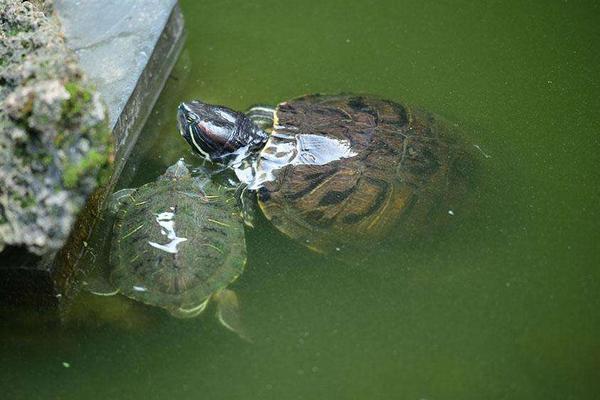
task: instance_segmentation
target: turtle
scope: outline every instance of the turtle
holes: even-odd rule
[[[238,298],[235,293],[227,287],[240,276],[245,267],[246,255],[244,226],[232,192],[224,186],[213,183],[208,172],[200,170],[193,176],[181,158],[156,180],[135,189],[122,189],[112,195],[108,211],[113,217],[109,272],[103,282],[96,281],[88,290],[95,294],[106,296],[120,294],[136,301],[167,310],[173,317],[190,318],[199,315],[206,307],[210,299],[216,300],[218,320],[227,328],[246,338],[240,323]]]
[[[177,120],[180,133],[194,151],[206,159],[233,169],[238,179],[257,202],[264,215],[279,231],[316,251],[327,254],[347,250],[362,252],[378,241],[392,235],[402,238],[413,238],[454,214],[469,186],[469,170],[473,165],[452,124],[440,117],[423,109],[369,95],[344,94],[336,95],[311,94],[279,103],[276,107],[256,106],[243,113],[224,106],[207,104],[197,100],[181,103],[178,108]]]

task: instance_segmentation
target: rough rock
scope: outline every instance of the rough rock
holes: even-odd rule
[[[107,172],[112,160],[112,137],[107,123],[106,110],[93,86],[85,76],[73,52],[66,46],[57,19],[50,14],[53,5],[49,1],[32,3],[18,0],[0,0],[0,251],[14,253],[15,249],[25,249],[30,253],[40,256],[54,252],[61,248],[67,239],[78,213]]]

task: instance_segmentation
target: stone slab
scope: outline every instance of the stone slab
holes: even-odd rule
[[[154,50],[177,1],[169,0],[55,0],[55,9],[61,21],[68,45],[77,53],[82,67],[96,84],[108,107],[110,124],[114,127],[129,99]]]

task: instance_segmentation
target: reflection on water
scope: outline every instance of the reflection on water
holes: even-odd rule
[[[3,396],[10,399],[205,398],[217,399],[388,398],[590,399],[598,393],[600,306],[600,258],[597,250],[598,192],[597,148],[598,72],[599,59],[597,5],[571,2],[528,2],[500,3],[397,1],[288,3],[266,2],[181,2],[187,19],[188,41],[184,54],[150,118],[120,186],[132,188],[153,180],[182,156],[197,167],[202,165],[177,132],[174,112],[181,101],[198,98],[244,111],[254,104],[273,104],[306,93],[360,92],[420,105],[460,123],[468,138],[486,153],[477,208],[469,213],[455,212],[456,223],[450,232],[435,233],[416,243],[377,244],[379,249],[360,266],[349,266],[316,254],[281,235],[263,218],[246,232],[248,261],[245,272],[234,285],[248,333],[255,341],[248,344],[219,325],[213,304],[198,318],[182,320],[120,296],[106,298],[82,295],[80,317],[64,327],[49,326],[41,331],[2,323],[0,349],[4,367],[0,373]]]
[[[175,231],[175,208],[170,206],[170,211],[161,213],[156,215],[156,221],[161,228],[161,234],[166,236],[171,241],[165,244],[159,244],[148,240],[148,244],[153,247],[171,254],[178,254],[177,245],[188,240],[187,238],[182,238],[178,237]]]
[[[286,166],[311,165],[319,166],[358,155],[351,148],[350,143],[346,140],[330,138],[318,135],[309,134],[293,135],[279,132],[271,134],[259,157],[254,160],[250,166],[242,165],[233,165],[236,175],[240,181],[248,185],[248,189],[253,190],[259,189],[267,182],[275,181],[277,175],[277,171]]]

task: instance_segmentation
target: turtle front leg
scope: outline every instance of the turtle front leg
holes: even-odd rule
[[[205,310],[208,303],[211,297],[207,297],[202,303],[189,307],[181,307],[170,309],[168,309],[171,315],[177,318],[192,318],[197,316],[201,314]]]
[[[252,122],[263,130],[269,131],[273,128],[274,122],[275,110],[273,107],[265,105],[257,105],[250,108],[246,113],[248,117]]]
[[[254,228],[255,217],[258,211],[256,206],[255,193],[249,190],[247,184],[240,184],[236,190],[236,196],[240,210],[240,215],[245,225],[251,228]]]
[[[133,201],[133,195],[137,189],[127,188],[129,189],[122,189],[118,191],[113,193],[109,198],[107,208],[107,212],[111,215],[116,215],[118,211],[122,208],[124,204],[130,201]]]

